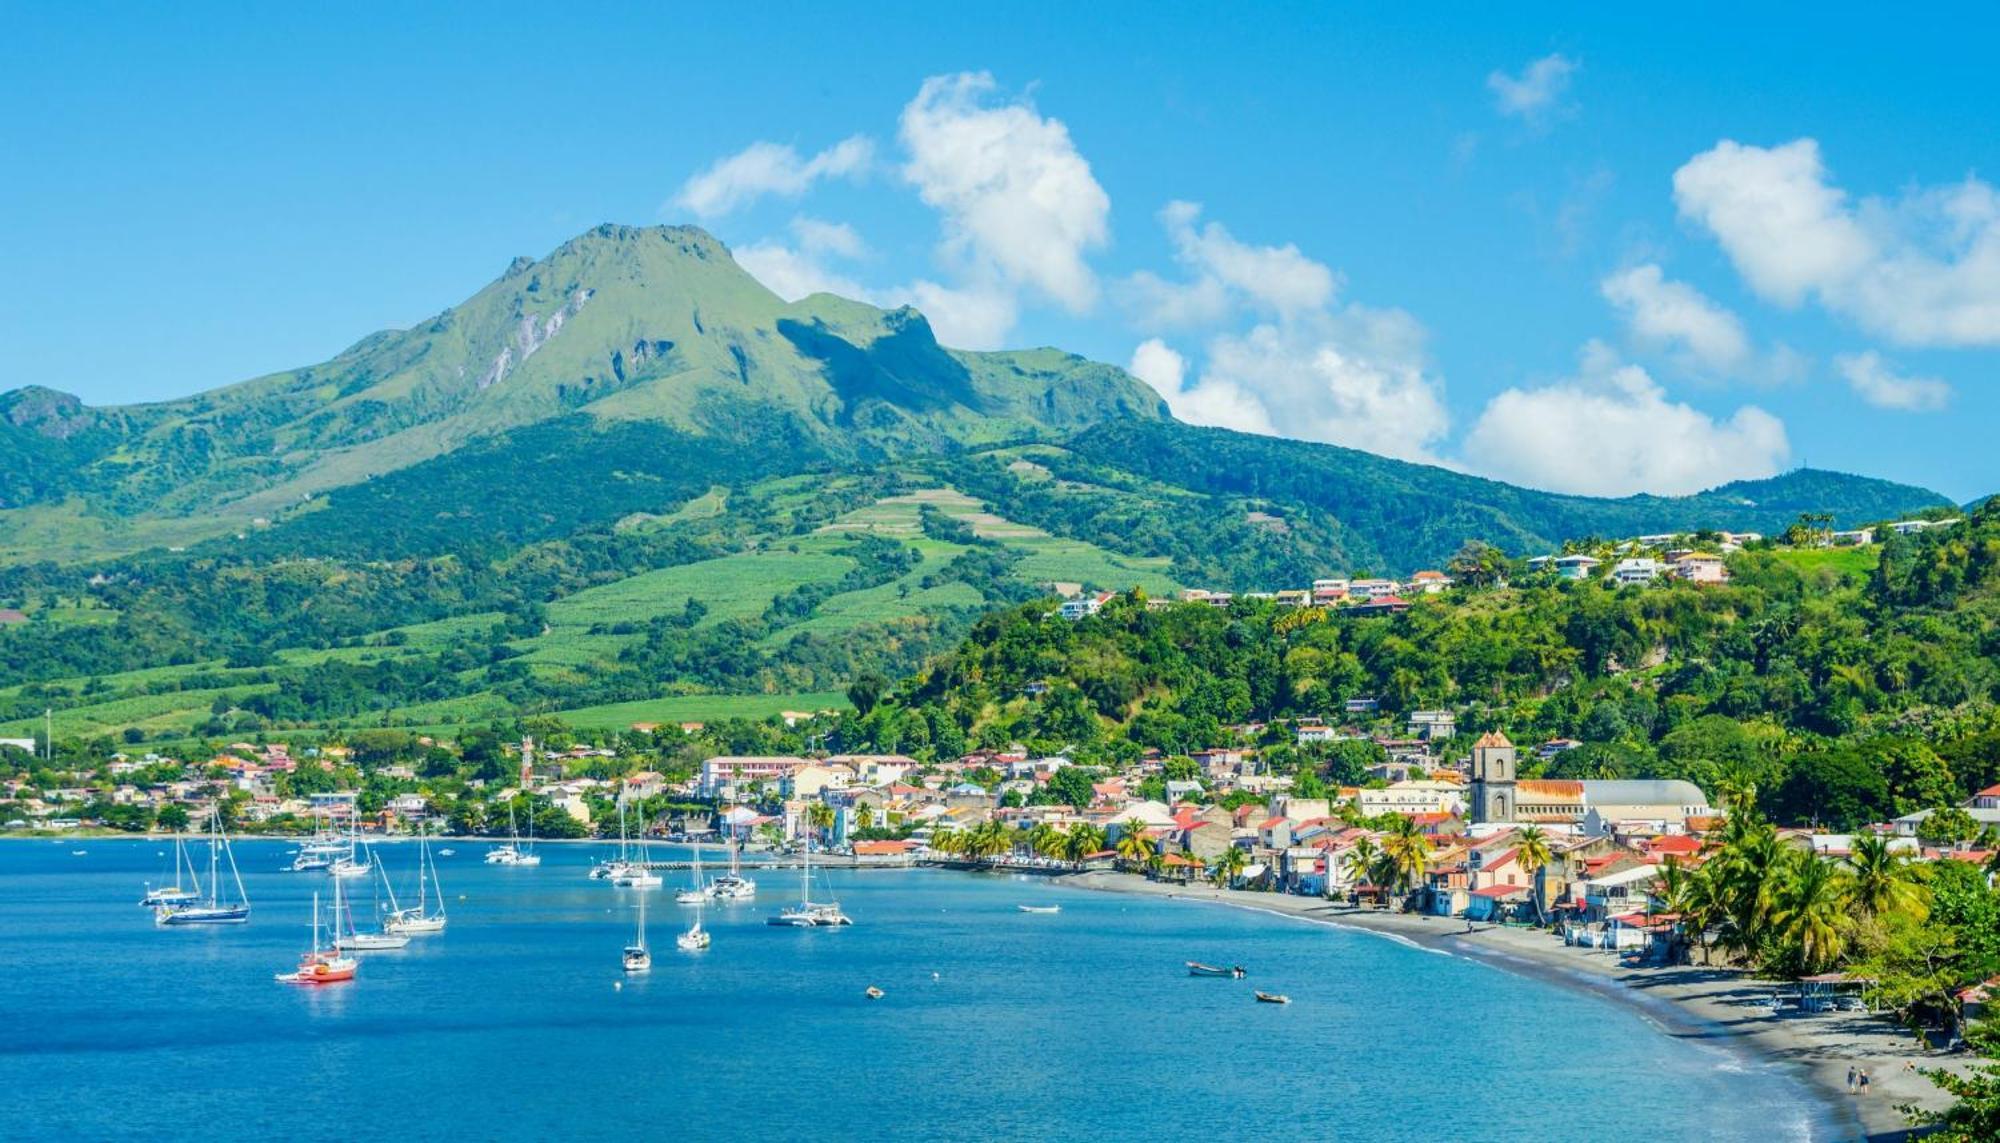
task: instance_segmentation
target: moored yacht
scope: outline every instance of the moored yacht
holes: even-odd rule
[[[315,892],[313,899],[310,948],[301,958],[298,966],[293,972],[276,974],[275,979],[280,982],[317,985],[353,980],[359,963],[354,957],[344,955],[335,947],[321,946],[322,930],[320,918],[319,897]]]
[[[157,887],[147,884],[140,905],[147,907],[166,907],[193,904],[200,899],[200,880],[192,859],[186,852],[185,835],[177,832],[174,839],[174,860],[173,883]],[[184,869],[187,887],[182,883]]]
[[[646,894],[639,894],[638,899],[637,925],[634,941],[625,947],[622,954],[622,970],[629,974],[650,972],[652,959],[646,938],[645,913]]]
[[[417,905],[407,908],[393,908],[382,924],[384,933],[402,936],[425,935],[443,931],[446,925],[444,901],[427,833],[420,836]],[[434,896],[437,903],[433,906],[430,899]]]
[[[179,926],[203,924],[241,924],[248,920],[250,908],[220,817],[218,806],[211,810],[209,841],[209,876],[206,896],[191,901],[155,907],[156,923]],[[221,866],[226,861],[235,894],[233,899],[225,894]]]
[[[739,871],[739,857],[741,846],[740,840],[730,849],[730,869],[728,873],[714,878],[708,886],[710,896],[721,901],[736,901],[753,899],[758,886],[754,880],[741,875]]]

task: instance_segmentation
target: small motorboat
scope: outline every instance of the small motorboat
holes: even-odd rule
[[[1261,1003],[1276,1004],[1282,1005],[1291,1003],[1289,997],[1283,994],[1278,994],[1255,991],[1254,996],[1256,1001]]]
[[[1246,970],[1240,966],[1224,967],[1189,961],[1186,965],[1190,976],[1242,979],[1246,974]]]
[[[879,1000],[885,995],[884,991],[878,987],[870,985],[865,991],[864,995],[871,1000]]]
[[[1019,912],[1030,914],[1060,914],[1060,905],[1033,905],[1021,904],[1016,906]]]
[[[438,856],[447,857],[455,856],[456,852],[454,848],[441,848],[437,853]]]

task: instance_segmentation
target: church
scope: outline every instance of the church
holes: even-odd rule
[[[1587,828],[1591,832],[1608,832],[1612,822],[1657,822],[1670,831],[1684,830],[1688,818],[1709,816],[1713,813],[1702,790],[1685,780],[1593,780],[1519,779],[1517,748],[1502,734],[1491,730],[1476,740],[1471,756],[1469,821],[1475,825],[1542,825]]]

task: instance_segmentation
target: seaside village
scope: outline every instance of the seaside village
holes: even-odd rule
[[[1314,798],[1294,793],[1292,776],[1266,773],[1256,748],[1212,749],[1173,759],[1150,755],[1116,775],[1074,773],[1064,756],[1032,757],[1023,750],[981,752],[927,765],[901,755],[714,756],[678,783],[649,770],[611,779],[585,776],[615,760],[615,749],[579,745],[556,751],[518,743],[519,777],[483,793],[500,802],[525,794],[576,823],[569,836],[616,835],[614,799],[670,798],[677,807],[646,824],[651,835],[782,849],[806,845],[865,864],[976,864],[1049,871],[1125,868],[1161,880],[1307,895],[1473,921],[1534,921],[1557,926],[1570,944],[1624,951],[1635,959],[1672,957],[1677,952],[1660,887],[1666,861],[1694,868],[1704,859],[1704,838],[1724,824],[1708,793],[1685,781],[1520,778],[1524,756],[1550,757],[1577,744],[1564,739],[1519,746],[1496,731],[1482,734],[1464,757],[1445,757],[1438,748],[1457,733],[1453,711],[1410,711],[1398,736],[1307,720],[1279,728],[1301,743],[1370,740],[1387,755],[1365,785],[1333,788]],[[208,776],[141,784],[135,779],[179,764],[159,756],[111,758],[101,783],[36,790],[23,777],[8,781],[8,795],[22,814],[3,823],[9,829],[57,832],[109,823],[120,807],[144,808],[160,822],[201,823],[219,796],[233,796],[240,827],[297,822],[382,835],[449,832],[454,826],[423,793],[402,793],[363,813],[352,790],[284,799],[274,791],[277,776],[346,763],[342,746],[314,748],[295,758],[285,746],[238,743],[195,769]],[[1924,811],[1868,827],[1914,859],[1988,864],[1993,855],[1968,842],[1940,844],[1926,837]],[[1790,828],[1782,842],[1830,861],[1846,856],[1856,836]],[[1983,832],[2000,828],[2000,785],[1980,791],[1962,807]],[[1353,699],[1347,713],[1380,724],[1372,701]],[[1232,727],[1244,741],[1270,740],[1270,726]],[[371,776],[414,783],[410,769],[390,765]]]

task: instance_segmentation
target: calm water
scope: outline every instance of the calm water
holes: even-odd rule
[[[311,990],[272,982],[302,948],[311,893],[328,885],[323,875],[279,873],[286,846],[251,842],[236,847],[256,913],[247,927],[159,930],[134,902],[165,865],[155,842],[0,843],[0,1088],[0,1137],[521,1139],[530,1137],[1185,1139],[1782,1139],[1826,1136],[1813,1104],[1779,1073],[1659,1032],[1620,1006],[1374,936],[1238,910],[935,871],[835,872],[831,886],[858,924],[843,931],[791,931],[764,925],[796,882],[782,870],[759,873],[761,900],[707,911],[715,947],[692,956],[671,947],[687,913],[671,902],[675,875],[648,899],[656,969],[619,987],[618,953],[633,929],[632,892],[583,878],[594,848],[546,846],[540,869],[485,867],[477,843],[442,861],[451,927],[400,952],[366,954],[357,982]],[[1247,964],[1250,981],[1189,979],[1185,959]],[[380,849],[400,884],[412,880],[413,848]],[[1289,1008],[1252,1003],[1251,986],[1289,993]],[[1019,914],[1016,903],[1061,903],[1059,916]]]

